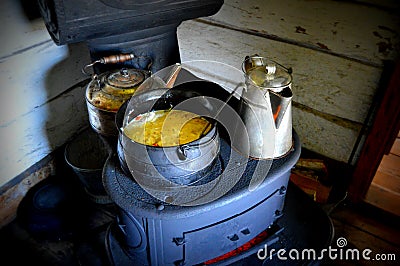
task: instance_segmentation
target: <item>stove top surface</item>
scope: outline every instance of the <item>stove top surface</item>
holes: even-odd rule
[[[217,207],[224,200],[246,197],[249,193],[249,186],[254,178],[262,180],[260,187],[266,186],[276,177],[281,175],[288,170],[283,166],[288,165],[293,166],[299,157],[301,148],[299,139],[295,131],[293,131],[293,148],[287,156],[278,159],[270,160],[258,160],[245,158],[233,149],[231,147],[227,141],[221,138],[220,145],[220,153],[212,170],[200,180],[189,186],[185,186],[189,193],[179,194],[188,198],[186,202],[190,202],[190,196],[194,202],[198,193],[202,193],[206,189],[208,194],[215,193],[223,193],[218,190],[226,191],[222,196],[217,198],[213,201],[207,202],[210,208]],[[103,183],[110,197],[121,207],[125,209],[129,209],[133,206],[139,206],[145,209],[149,208],[154,210],[154,206],[162,206],[171,209],[179,209],[185,207],[166,203],[161,200],[163,191],[158,194],[158,191],[149,191],[161,197],[153,197],[139,184],[130,176],[126,175],[122,169],[117,155],[114,153],[108,158],[103,171]],[[202,204],[193,204],[192,208]],[[170,190],[174,197],[173,188]],[[178,186],[177,191],[181,190]]]

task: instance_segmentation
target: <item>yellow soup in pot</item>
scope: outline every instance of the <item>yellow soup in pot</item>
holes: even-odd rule
[[[180,110],[156,110],[136,116],[130,123],[123,128],[125,135],[136,142],[146,145],[153,146],[163,147],[181,145],[194,141],[200,138],[202,134],[207,134],[211,129],[210,122],[204,118],[191,112]]]

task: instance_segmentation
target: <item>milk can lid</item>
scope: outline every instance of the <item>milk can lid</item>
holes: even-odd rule
[[[244,60],[242,68],[247,78],[251,81],[257,86],[264,88],[270,89],[274,91],[279,91],[286,87],[290,85],[292,81],[291,70],[284,67],[278,63],[274,61],[264,57],[256,56],[248,57]]]

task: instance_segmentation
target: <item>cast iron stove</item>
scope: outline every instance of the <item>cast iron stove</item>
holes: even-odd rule
[[[215,200],[204,204],[188,207],[172,205],[168,199],[158,200],[151,196],[121,169],[119,160],[115,151],[108,159],[103,170],[103,182],[108,194],[119,207],[120,211],[118,218],[109,228],[106,238],[106,244],[110,261],[113,265],[190,265],[215,263],[226,265],[252,258],[263,245],[283,244],[287,248],[293,246],[297,248],[324,247],[331,240],[332,227],[328,218],[301,192],[286,193],[291,169],[300,157],[300,141],[293,131],[293,149],[284,157],[270,161],[254,160],[241,157],[223,138],[220,144],[220,156],[212,171],[202,179],[203,183],[214,181],[222,174],[239,180],[227,193]],[[54,41],[58,45],[80,42],[86,42],[93,62],[104,56],[122,53],[135,55],[137,60],[115,65],[116,69],[126,66],[142,69],[149,66],[148,62],[141,62],[141,58],[148,59],[152,62],[150,71],[155,72],[180,61],[178,42],[176,35],[176,29],[182,21],[199,17],[215,14],[224,2],[220,0],[197,1],[193,0],[175,1],[171,0],[149,1],[114,0],[110,1],[96,0],[84,1],[40,0],[40,9],[49,32]],[[254,177],[255,169],[261,170],[255,172],[263,181],[255,190],[249,191],[250,178]],[[256,265],[263,262],[257,259],[240,265]],[[96,73],[101,73],[109,68],[105,66],[94,69]],[[227,170],[227,161],[230,155],[234,165]],[[229,178],[225,178],[226,186],[230,187]],[[317,233],[310,234],[310,227]],[[299,239],[308,240],[299,244]],[[240,171],[245,164],[245,172]],[[289,197],[291,201],[284,202]],[[281,236],[286,232],[286,237]]]
[[[110,259],[114,265],[194,265],[208,263],[221,260],[223,255],[239,249],[243,249],[248,256],[255,253],[264,243],[278,241],[278,237],[265,237],[282,229],[273,224],[283,213],[285,196],[291,169],[297,161],[300,155],[300,143],[297,135],[293,131],[294,147],[286,157],[274,160],[268,172],[259,171],[255,174],[265,174],[267,178],[254,190],[249,192],[249,182],[254,174],[257,164],[263,170],[262,164],[271,164],[267,161],[244,158],[231,147],[228,142],[222,139],[219,159],[211,172],[203,180],[212,180],[222,173],[226,175],[233,176],[240,174],[239,166],[246,163],[246,168],[239,181],[228,193],[216,200],[202,205],[188,207],[171,205],[156,199],[151,196],[130,177],[124,173],[120,166],[117,155],[113,154],[108,160],[103,171],[103,182],[107,191],[114,202],[120,207],[121,211],[115,224],[110,227],[107,238],[107,245]],[[237,166],[225,170],[229,157]],[[242,248],[250,243],[256,244],[251,248]],[[237,261],[243,258],[235,253]],[[258,240],[263,234],[265,239]],[[230,262],[236,259],[229,258]]]

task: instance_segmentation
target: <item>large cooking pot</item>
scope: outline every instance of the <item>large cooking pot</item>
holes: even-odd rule
[[[200,82],[190,82],[179,85],[171,89],[164,88],[147,91],[142,93],[136,94],[128,101],[123,104],[116,115],[116,122],[119,132],[117,151],[121,166],[125,173],[132,175],[137,182],[143,185],[152,187],[157,186],[173,186],[177,184],[184,185],[194,184],[207,174],[214,165],[218,158],[220,146],[219,133],[215,121],[211,118],[215,108],[212,104],[208,104],[206,92],[209,92],[220,86],[210,82],[202,81]],[[122,129],[129,121],[139,115],[150,111],[171,109],[171,108],[189,111],[205,117],[211,121],[211,129],[195,141],[182,145],[163,147],[157,147],[145,145],[136,142],[125,135]]]

